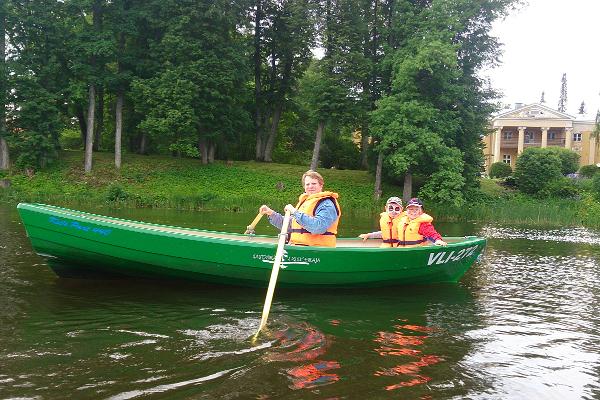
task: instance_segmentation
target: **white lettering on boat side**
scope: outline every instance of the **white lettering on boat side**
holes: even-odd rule
[[[320,258],[314,257],[305,257],[295,256],[289,257],[285,253],[281,264],[281,268],[285,268],[288,265],[294,265],[292,264],[301,265],[307,265],[320,263]],[[274,262],[274,255],[257,254],[253,254],[252,258],[255,259],[260,260],[263,262],[273,264]]]
[[[475,245],[461,250],[457,252],[455,251],[448,252],[430,253],[429,255],[428,266],[431,266],[433,264],[438,265],[445,264],[451,261],[455,262],[471,256],[475,253],[479,246]]]

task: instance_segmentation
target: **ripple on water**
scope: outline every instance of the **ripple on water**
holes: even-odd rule
[[[538,241],[550,241],[600,245],[600,232],[587,228],[582,227],[572,228],[548,229],[527,229],[506,227],[488,226],[482,229],[481,234],[487,238],[500,239],[520,239]]]
[[[482,318],[481,327],[466,333],[476,347],[461,363],[483,381],[489,381],[494,388],[511,388],[506,394],[500,389],[493,395],[474,394],[470,397],[479,399],[496,398],[514,398],[515,393],[527,393],[528,398],[588,398],[590,388],[599,388],[596,378],[600,359],[597,351],[590,352],[590,343],[600,343],[600,318],[596,310],[600,287],[598,277],[600,262],[595,247],[600,244],[600,234],[584,228],[564,229],[550,231],[490,228],[486,232],[490,237],[515,240],[496,246],[492,243],[475,277]],[[540,243],[531,251],[516,250],[511,246],[521,246],[523,240],[548,241],[559,243],[572,243],[573,247],[561,252],[545,252],[551,248]],[[587,253],[578,252],[578,247],[588,246]]]

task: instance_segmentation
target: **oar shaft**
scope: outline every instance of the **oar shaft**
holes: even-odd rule
[[[247,234],[252,232],[253,233],[256,226],[263,216],[263,214],[262,213],[258,213],[257,215],[251,223],[252,224],[248,225],[246,231],[243,233]]]
[[[289,211],[284,215],[283,223],[279,237],[278,243],[270,279],[264,305],[260,324],[255,336],[259,334],[259,333],[266,324],[268,317],[272,301],[277,280],[280,267],[284,252],[284,248],[290,217]]]

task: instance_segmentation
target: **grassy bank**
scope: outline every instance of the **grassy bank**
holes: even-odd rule
[[[92,174],[83,173],[83,155],[81,151],[64,151],[57,163],[31,177],[21,174],[13,174],[6,177],[11,181],[11,187],[0,191],[3,200],[11,202],[42,202],[55,204],[118,205],[126,207],[150,207],[188,209],[224,209],[233,211],[255,209],[266,203],[278,208],[288,203],[294,203],[302,189],[300,179],[307,166],[236,161],[230,164],[220,161],[203,167],[198,160],[160,156],[125,155],[120,173],[115,170],[111,153],[95,153]],[[339,193],[345,208],[367,210],[380,208],[381,204],[372,200],[373,178],[365,171],[339,170],[320,170],[326,181],[326,188]],[[398,195],[400,189],[384,184],[384,196]]]
[[[144,156],[128,154],[124,158],[121,171],[115,171],[112,153],[95,153],[93,173],[83,174],[83,153],[79,151],[64,151],[58,162],[30,177],[21,173],[0,173],[0,179],[10,179],[10,188],[0,189],[0,200],[14,204],[21,202],[41,202],[69,207],[80,205],[96,207],[147,207],[187,209],[243,211],[256,210],[260,204],[267,204],[280,209],[287,203],[294,203],[302,188],[299,180],[306,167],[297,165],[245,162],[224,163],[219,161],[205,167],[195,159],[185,159],[162,156]],[[548,199],[540,200],[521,195],[488,179],[483,179],[481,199],[471,201],[461,209],[448,208],[444,205],[430,205],[427,210],[439,221],[474,221],[532,225],[579,226],[600,227],[600,204],[590,196],[585,195],[579,200]],[[373,176],[364,171],[340,170],[320,170],[326,181],[326,188],[339,193],[345,214],[356,212],[376,212],[380,210],[386,197],[402,194],[402,188],[384,183],[382,201],[373,201]]]

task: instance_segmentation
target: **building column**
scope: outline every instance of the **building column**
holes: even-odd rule
[[[590,134],[590,137],[589,160],[588,164],[594,164],[596,163],[595,158],[596,160],[596,145],[597,141],[596,137],[592,134]]]
[[[502,127],[498,127],[495,133],[494,139],[493,154],[493,162],[497,162],[501,161],[501,139]]]
[[[573,128],[565,128],[565,148],[570,149],[572,149],[572,132]]]
[[[548,128],[546,127],[542,127],[541,147],[544,148],[548,147],[547,146]]]
[[[526,127],[518,127],[518,142],[517,155],[519,155],[523,152],[524,146],[524,139],[525,131]]]

